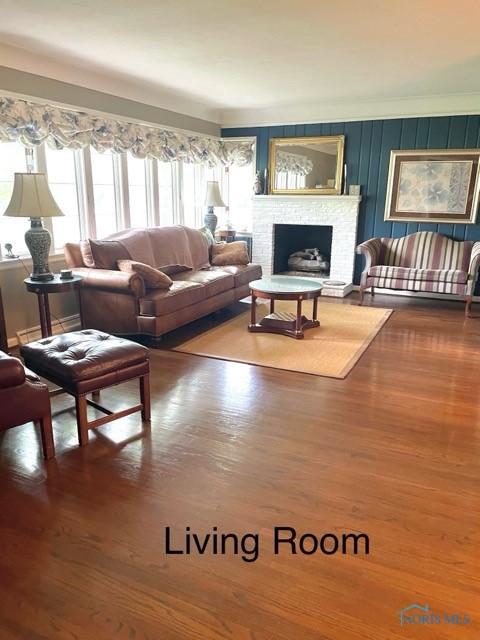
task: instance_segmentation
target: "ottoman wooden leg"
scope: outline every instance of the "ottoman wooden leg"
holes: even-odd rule
[[[141,414],[144,421],[151,421],[151,408],[150,389],[150,385],[149,374],[140,377],[139,381],[140,387],[140,394],[142,406]]]
[[[87,406],[86,395],[75,396],[77,423],[77,425],[79,442],[80,446],[86,446],[88,443],[88,429]]]
[[[92,392],[92,400],[96,402],[98,402],[100,399],[100,390],[97,390]]]
[[[55,457],[55,450],[53,436],[51,416],[49,415],[39,420],[41,436],[43,453],[45,459],[49,459]]]

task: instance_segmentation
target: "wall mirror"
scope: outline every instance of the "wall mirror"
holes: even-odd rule
[[[270,185],[270,194],[340,195],[341,190],[344,148],[344,135],[334,136],[284,138],[271,138],[270,143],[269,169]]]

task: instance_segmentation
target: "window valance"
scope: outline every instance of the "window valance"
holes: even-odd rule
[[[233,165],[242,166],[251,162],[253,155],[253,143],[247,142],[225,140],[181,132],[143,124],[127,122],[51,105],[42,104],[0,95],[0,141],[18,141],[30,147],[46,143],[53,148],[81,148],[92,145],[97,151],[111,150],[118,153],[130,152],[134,157],[141,158],[151,157],[161,161],[169,161],[180,160],[214,166],[220,163],[227,166]]]

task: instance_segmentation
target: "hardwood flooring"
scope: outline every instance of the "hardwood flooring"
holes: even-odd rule
[[[137,414],[100,428],[85,449],[78,448],[71,398],[59,396],[53,400],[57,459],[44,463],[40,456],[39,435],[31,424],[0,435],[0,640],[221,640],[303,640],[478,639],[480,635],[480,412],[479,393],[480,311],[474,307],[475,318],[465,320],[461,303],[415,300],[377,295],[365,303],[397,309],[345,381],[197,357],[161,349],[152,350],[152,425],[143,427]],[[370,555],[273,555],[273,527],[292,526],[300,533],[365,532],[370,538]],[[220,532],[259,533],[260,550],[257,562],[244,562],[239,555],[166,555],[164,529],[170,526],[177,546],[187,526],[202,536],[216,526]],[[416,602],[443,620],[432,624],[400,624],[399,610]],[[136,382],[102,392],[102,403],[118,408],[136,401]],[[229,316],[228,310],[167,337],[164,348]],[[443,614],[469,615],[469,625],[444,621]]]

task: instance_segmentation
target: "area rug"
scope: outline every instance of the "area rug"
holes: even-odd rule
[[[305,330],[304,340],[298,340],[286,336],[264,333],[249,333],[247,329],[250,313],[250,306],[246,312],[175,347],[175,351],[214,358],[341,379],[345,378],[374,339],[392,313],[392,309],[381,309],[334,303],[323,303],[320,298],[318,318],[321,327]],[[296,302],[277,302],[274,310],[295,312]],[[268,313],[269,307],[261,303],[257,308],[257,321]],[[304,304],[303,312],[307,317],[311,317],[311,302]]]

